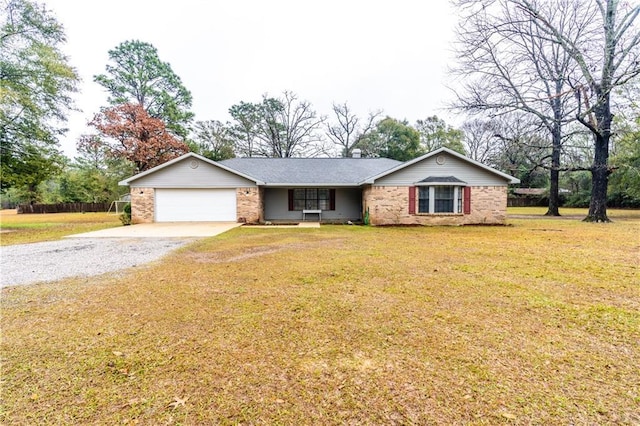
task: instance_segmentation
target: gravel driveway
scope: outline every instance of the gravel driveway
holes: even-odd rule
[[[97,275],[141,265],[158,259],[173,250],[195,240],[194,238],[89,238],[77,239],[73,238],[56,241],[6,246],[0,247],[0,287],[29,284],[44,281],[53,281],[69,277]]]

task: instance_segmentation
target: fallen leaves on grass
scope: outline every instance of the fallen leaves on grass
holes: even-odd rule
[[[297,250],[316,249],[323,246],[329,246],[333,249],[338,249],[341,243],[339,239],[333,239],[318,241],[296,242],[298,243],[286,242],[278,242],[276,236],[276,242],[272,242],[260,246],[239,248],[236,252],[228,250],[219,251],[197,252],[191,252],[190,256],[194,261],[204,263],[238,262],[248,260],[253,258],[281,252],[289,250],[293,251]]]
[[[189,398],[189,397],[180,398],[175,396],[172,402],[168,404],[168,407],[170,407],[175,410],[177,408],[181,406],[185,406],[186,402]]]
[[[633,424],[637,416],[639,388],[636,365],[640,364],[640,303],[637,284],[639,219],[622,219],[603,225],[545,218],[540,220],[512,219],[512,227],[384,228],[325,226],[319,229],[236,229],[212,239],[202,240],[148,268],[118,274],[2,290],[3,410],[0,421],[9,424],[113,424],[133,421],[142,424],[526,424]]]

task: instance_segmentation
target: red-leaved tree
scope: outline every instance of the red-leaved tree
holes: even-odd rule
[[[134,163],[138,172],[150,169],[188,152],[189,148],[186,144],[178,140],[168,132],[162,120],[150,116],[140,104],[126,103],[106,109],[95,115],[93,119],[89,124],[97,129],[104,137],[99,140],[105,145],[108,155],[114,158],[125,159]]]

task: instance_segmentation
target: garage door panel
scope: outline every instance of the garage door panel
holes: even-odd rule
[[[155,221],[160,222],[189,221],[236,221],[236,189],[155,189]]]

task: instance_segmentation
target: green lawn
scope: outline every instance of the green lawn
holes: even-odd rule
[[[68,235],[92,231],[121,225],[118,215],[103,213],[65,213],[43,214],[16,214],[16,210],[0,210],[0,245],[7,245],[56,240]]]
[[[586,424],[640,424],[640,279],[640,218],[621,217],[606,225],[563,219],[511,219],[506,227],[379,228],[352,226],[324,226],[318,229],[238,228],[217,237],[202,240],[158,262],[121,273],[6,289],[2,293],[2,408],[0,422],[7,424]]]

